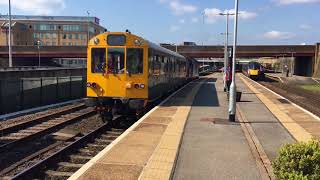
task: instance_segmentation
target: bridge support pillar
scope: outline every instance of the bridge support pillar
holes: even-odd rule
[[[317,43],[316,46],[315,56],[314,63],[314,70],[313,77],[318,78],[320,78],[320,43]]]

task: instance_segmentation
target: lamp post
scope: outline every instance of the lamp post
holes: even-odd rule
[[[41,41],[39,40],[37,41],[38,53],[38,66],[41,67],[41,60],[40,51],[40,47]]]
[[[89,43],[90,34],[89,29],[89,19],[90,13],[91,12],[87,11],[87,43]]]
[[[9,51],[9,67],[12,67],[13,66],[12,61],[12,49],[11,45],[12,47],[11,40],[11,0],[9,0],[9,37],[8,41]]]
[[[224,76],[223,80],[224,84],[224,91],[228,90],[227,89],[226,75],[228,60],[229,55],[228,54],[228,45],[229,29],[229,16],[231,15],[235,15],[235,13],[231,13],[227,12],[228,13],[219,13],[219,15],[226,16],[226,32],[224,33],[225,37],[224,50],[224,72],[223,76]]]
[[[237,39],[238,21],[238,10],[239,0],[235,0],[235,11],[234,30],[234,36],[233,47],[233,51],[232,70],[232,81],[230,86],[229,103],[229,121],[235,122],[236,108],[236,86],[235,77],[236,55]]]
[[[292,55],[291,58],[292,58],[291,63],[291,68],[290,66],[291,70],[291,77],[293,77],[294,73],[294,54],[297,52],[292,51],[291,54]]]

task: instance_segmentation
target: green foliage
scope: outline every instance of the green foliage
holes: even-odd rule
[[[273,167],[275,175],[277,179],[284,180],[320,180],[320,145],[319,141],[313,140],[307,143],[302,143],[290,144],[286,145],[280,149],[278,156],[273,162]]]

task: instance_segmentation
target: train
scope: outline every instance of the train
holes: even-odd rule
[[[87,54],[88,54],[87,63],[87,96],[85,101],[88,106],[95,107],[103,119],[108,121],[116,114],[122,114],[140,116],[144,111],[148,105],[186,83],[199,77],[197,60],[185,57],[177,53],[167,49],[138,36],[127,31],[125,32],[106,32],[92,38],[88,43]]]
[[[248,77],[254,80],[264,80],[265,76],[265,72],[264,68],[260,63],[256,62],[250,62],[246,64],[243,64],[242,66],[242,70],[243,74],[244,74]]]

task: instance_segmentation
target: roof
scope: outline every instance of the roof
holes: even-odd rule
[[[96,17],[78,16],[32,16],[16,15],[12,15],[11,18],[12,20],[29,21],[68,21],[87,22],[92,22],[99,25],[99,23],[100,19]],[[9,19],[8,15],[0,15],[0,20],[7,20]]]

